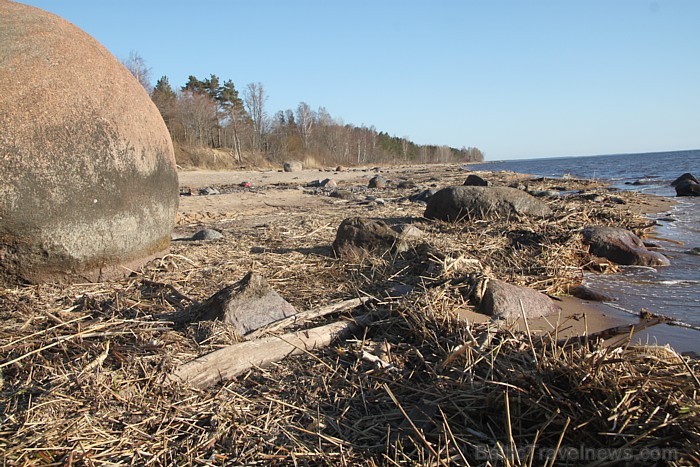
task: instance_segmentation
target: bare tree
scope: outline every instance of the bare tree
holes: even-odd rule
[[[296,120],[298,125],[304,148],[308,148],[310,137],[311,139],[311,134],[316,118],[316,114],[311,109],[307,103],[302,102],[298,105],[297,112],[297,116]]]
[[[263,142],[267,126],[265,110],[264,106],[267,99],[262,83],[249,83],[244,92],[244,103],[247,111],[252,121],[253,127],[253,148],[259,150],[263,150]]]
[[[150,95],[152,91],[153,87],[151,83],[151,68],[147,66],[144,58],[134,51],[130,51],[128,58],[122,60],[123,65],[126,67]]]

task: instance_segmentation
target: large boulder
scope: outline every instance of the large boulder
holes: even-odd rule
[[[700,185],[692,180],[686,179],[681,181],[675,185],[676,196],[680,197],[685,196],[700,196]]]
[[[684,181],[689,180],[695,183],[700,183],[700,182],[693,174],[689,173],[684,173],[672,182],[670,186],[675,187],[680,183]]]
[[[178,183],[173,148],[167,128],[148,94],[124,66],[93,38],[65,20],[41,10],[18,3],[0,0],[0,179],[0,282],[38,282],[46,280],[98,280],[126,274],[169,246],[178,206]]]
[[[658,266],[667,266],[671,263],[665,256],[657,252],[649,251],[641,240],[634,233],[622,228],[603,226],[586,227],[582,232],[584,244],[589,245],[589,252],[593,255],[606,258],[618,264],[625,265]]]
[[[464,219],[487,219],[513,215],[519,215],[537,217],[545,217],[551,215],[551,210],[547,205],[521,190],[507,187],[455,186],[441,189],[428,200],[424,216],[427,218],[448,221],[456,221]]]
[[[527,319],[532,319],[557,313],[559,309],[549,297],[538,291],[524,287],[517,286],[495,279],[490,279],[487,284],[485,291],[478,306],[477,311],[484,314],[509,321],[513,321],[523,317]]]

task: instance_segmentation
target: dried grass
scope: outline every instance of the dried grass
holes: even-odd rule
[[[174,243],[171,253],[123,281],[62,287],[45,285],[0,290],[0,448],[5,465],[292,465],[553,465],[587,453],[579,449],[607,449],[597,452],[632,456],[627,463],[649,464],[648,453],[662,453],[670,466],[700,463],[700,443],[698,363],[668,350],[621,345],[605,348],[590,340],[563,345],[553,336],[537,337],[487,325],[458,323],[452,310],[467,306],[464,278],[477,266],[481,273],[556,294],[580,280],[582,267],[592,263],[576,232],[589,223],[614,223],[641,232],[648,222],[620,205],[588,202],[575,195],[549,199],[556,216],[544,223],[515,219],[457,224],[423,221],[421,206],[399,200],[399,193],[384,204],[334,203],[324,211],[280,214],[267,220],[215,219],[213,225],[228,234],[224,240],[208,243]],[[205,391],[167,380],[174,367],[240,339],[218,323],[188,324],[181,319],[190,306],[240,278],[251,269],[258,272],[299,310],[354,297],[371,297],[377,319],[359,333],[324,350],[306,352],[265,369],[256,368],[236,379]],[[427,233],[424,242],[402,255],[363,258],[352,264],[333,258],[330,249],[337,225],[351,215],[366,215],[396,222],[410,220]],[[383,290],[399,284],[414,286],[413,292],[400,299],[383,299]],[[553,181],[528,182],[546,188]],[[577,188],[576,181],[555,181]]]

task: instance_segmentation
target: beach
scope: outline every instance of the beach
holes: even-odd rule
[[[644,236],[655,228],[647,214],[667,211],[673,200],[631,191],[618,193],[599,180],[542,177],[503,171],[476,170],[448,164],[349,168],[308,168],[293,173],[280,170],[180,171],[180,208],[169,251],[121,280],[97,283],[24,285],[0,292],[0,405],[3,418],[0,446],[6,464],[111,465],[118,463],[165,465],[380,465],[387,464],[531,465],[604,460],[619,456],[636,465],[650,465],[660,459],[682,466],[699,457],[698,361],[667,347],[638,345],[631,333],[640,326],[654,334],[658,318],[651,314],[632,315],[567,294],[590,273],[614,278],[620,269],[608,260],[591,255],[582,241],[583,228],[596,224],[619,226]],[[449,221],[426,218],[425,193],[462,185],[472,175],[511,193],[528,192],[549,214],[545,217],[514,214]],[[482,312],[485,294],[496,280],[553,305],[554,312],[532,319],[493,317]],[[265,298],[260,306],[247,301],[242,313],[267,314],[273,300],[296,312],[247,332],[233,321],[203,316],[236,302],[221,302],[233,294]],[[346,256],[336,243],[345,220],[356,217],[389,234],[392,241]],[[242,292],[254,280],[269,288]],[[540,311],[520,303],[521,313]]]
[[[196,229],[214,225],[226,230],[242,224],[270,222],[284,218],[304,215],[310,212],[320,215],[325,212],[329,220],[335,218],[347,203],[334,201],[326,196],[312,196],[303,186],[332,177],[341,187],[366,187],[370,179],[378,175],[395,181],[410,180],[422,182],[422,186],[447,186],[451,184],[461,185],[469,172],[454,164],[444,165],[421,165],[353,168],[338,171],[334,168],[312,169],[291,173],[280,170],[226,171],[193,170],[179,172],[180,187],[190,189],[197,195],[201,189],[212,186],[228,186],[233,191],[212,196],[182,196],[180,201],[179,222],[174,237],[188,237]],[[561,308],[561,316],[533,320],[531,331],[548,333],[557,327],[557,321],[564,324],[560,330],[562,338],[584,335],[639,322],[635,317],[598,303],[564,295],[556,302]],[[624,210],[636,215],[650,216],[669,211],[674,202],[666,197],[633,194],[624,206]],[[696,351],[694,332],[665,326],[655,328],[662,342],[673,344],[674,340],[680,344],[679,351]],[[501,178],[504,184],[531,176],[527,174],[495,174],[488,172],[478,172],[484,178]],[[470,311],[463,311],[457,314],[469,322],[486,322],[490,317]],[[371,217],[379,217],[378,206],[369,203],[363,210]],[[655,332],[647,330],[639,338],[654,344]],[[602,187],[603,183],[581,183],[585,186]],[[524,329],[523,322],[517,322],[517,329]],[[252,188],[240,187],[248,181]],[[389,197],[398,195],[387,190]],[[421,215],[420,209],[416,209],[416,217]]]

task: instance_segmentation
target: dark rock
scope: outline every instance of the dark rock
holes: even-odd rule
[[[490,184],[488,181],[479,176],[474,174],[470,174],[467,178],[463,184],[463,186],[489,186]]]
[[[583,300],[603,302],[612,301],[616,301],[616,298],[600,292],[594,290],[584,285],[579,285],[574,287],[569,290],[570,295]]]
[[[337,189],[332,192],[331,192],[329,196],[335,198],[346,200],[352,200],[356,197],[355,196],[352,192],[348,190]]]
[[[305,187],[310,188],[321,187],[321,180],[317,179],[309,182],[305,184]]]
[[[383,177],[378,175],[369,180],[368,187],[371,188],[375,188],[380,189],[385,188],[387,184],[387,180]]]
[[[484,314],[509,321],[513,321],[525,316],[528,320],[557,313],[559,309],[549,297],[535,290],[519,286],[515,286],[499,280],[491,279],[488,283],[485,291],[476,311]]]
[[[16,283],[23,282],[103,280],[125,276],[168,248],[176,217],[179,197],[178,181],[173,148],[167,128],[148,94],[129,72],[110,52],[82,30],[57,16],[17,2],[0,1],[0,176],[2,180],[0,205],[0,282]]]
[[[700,184],[696,183],[691,180],[684,180],[680,182],[675,186],[676,196],[680,197],[685,196],[700,196]]]
[[[597,256],[606,258],[618,264],[625,265],[660,266],[667,266],[671,263],[665,256],[657,252],[647,250],[642,241],[633,233],[622,228],[601,226],[587,227],[582,232],[584,243],[590,246],[590,253]]]
[[[694,255],[700,255],[700,247],[696,247],[686,251],[687,254]]]
[[[525,192],[516,189],[505,187],[490,187],[456,186],[443,189],[434,194],[429,200],[424,214],[425,218],[449,221],[457,221],[467,218],[486,219],[512,215],[520,215],[536,217],[545,217],[551,214],[550,208],[545,204]]]
[[[199,190],[200,195],[206,195],[204,196],[215,195],[219,195],[220,191],[217,189],[213,187],[206,187]]]
[[[191,240],[196,241],[208,241],[215,240],[219,239],[223,237],[222,233],[216,230],[210,229],[204,229],[195,233],[191,238]]]
[[[561,193],[555,190],[544,190],[542,191],[536,191],[532,193],[531,194],[536,197],[559,197]]]
[[[237,283],[226,287],[212,296],[200,305],[196,313],[198,320],[218,320],[234,326],[238,334],[242,336],[271,323],[296,314],[294,307],[281,297],[267,282],[263,277],[253,272],[249,272],[246,276]]]
[[[373,253],[382,254],[389,251],[398,252],[406,251],[408,247],[406,243],[399,238],[399,234],[388,226],[385,222],[361,217],[353,217],[343,220],[337,231],[336,239],[333,244],[333,250],[338,257],[352,257],[361,256],[369,252]]]
[[[397,188],[402,189],[411,189],[416,188],[416,184],[414,181],[410,180],[403,180],[397,184]]]
[[[672,188],[673,187],[677,186],[680,182],[687,180],[689,180],[695,183],[700,183],[700,182],[695,176],[690,173],[684,173],[671,183]]]
[[[179,192],[180,196],[192,196],[192,189],[189,187],[180,187]]]
[[[337,172],[342,172],[346,170],[346,168],[344,166],[340,165],[338,165],[335,170]]]
[[[427,202],[437,191],[438,190],[430,189],[426,189],[416,194],[409,196],[409,200],[413,202],[420,202],[427,203]]]
[[[283,171],[286,172],[299,172],[303,170],[303,166],[301,162],[297,161],[288,161],[283,163]]]

